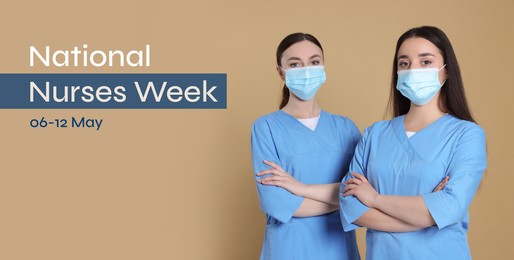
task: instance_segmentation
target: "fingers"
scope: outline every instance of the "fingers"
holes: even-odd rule
[[[283,176],[287,175],[287,173],[283,171],[276,169],[268,169],[261,171],[256,174],[258,176],[268,175],[269,174],[279,176]]]
[[[444,188],[448,182],[449,180],[449,176],[446,176],[436,187],[433,191],[434,192],[440,191],[444,189]]]
[[[263,161],[264,163],[265,164],[275,169],[277,169],[281,171],[284,171],[279,165],[275,163],[270,161],[265,160]]]
[[[351,175],[355,177],[350,179],[349,179],[344,182],[345,186],[341,192],[343,196],[355,195],[356,192],[360,185],[368,183],[368,182],[364,175],[358,173],[352,172]]]
[[[285,182],[286,178],[281,176],[276,176],[272,175],[272,176],[265,177],[257,180],[257,182],[265,185],[282,186]]]
[[[349,185],[347,185],[344,189],[343,187],[342,194],[344,196],[355,195],[356,189],[358,186],[359,185],[351,184]]]
[[[359,186],[354,184],[350,184],[346,186],[345,186],[342,191],[343,194],[350,190],[355,188]]]
[[[264,170],[261,171],[256,174],[258,177],[262,176],[269,175],[268,176],[258,179],[257,178],[257,182],[265,185],[270,185],[282,187],[286,182],[289,176],[289,174],[283,170],[280,166],[275,163],[270,161],[264,160],[263,162],[267,165],[273,168],[271,168]]]
[[[365,176],[361,174],[354,172],[350,173],[353,174],[351,175],[363,182],[366,183],[368,182]]]
[[[288,175],[288,173],[283,170],[280,166],[270,161],[264,160],[263,162],[267,165],[271,167],[273,167],[272,168],[261,171],[256,174],[257,176],[261,176],[269,174],[280,176]]]
[[[443,189],[447,183],[449,179],[449,176],[445,177],[441,183],[440,182],[436,188],[437,191],[439,191]]]
[[[359,185],[363,183],[363,181],[361,179],[357,178],[352,178],[350,179],[346,181],[345,180],[345,185],[354,184]]]
[[[447,178],[444,179],[438,184],[434,190],[434,192],[439,191],[441,191],[444,187],[447,181]]]

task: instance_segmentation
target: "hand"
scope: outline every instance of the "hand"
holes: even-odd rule
[[[434,188],[433,192],[435,192],[443,190],[446,185],[447,184],[449,180],[449,176],[447,176]]]
[[[257,173],[257,177],[258,176],[270,175],[256,180],[260,183],[264,185],[276,186],[281,187],[298,196],[303,196],[304,192],[303,192],[307,187],[306,185],[300,182],[293,177],[288,173],[283,170],[280,166],[274,163],[265,160],[264,163],[272,167],[272,168],[261,171]]]
[[[351,174],[355,177],[348,180],[343,183],[347,186],[342,190],[342,195],[345,196],[353,195],[357,197],[362,203],[369,207],[374,207],[374,203],[376,199],[380,194],[373,188],[364,175],[352,172]]]

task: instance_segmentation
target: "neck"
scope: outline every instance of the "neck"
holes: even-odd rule
[[[315,98],[306,101],[298,99],[296,96],[291,95],[287,104],[282,110],[287,113],[296,118],[302,119],[303,118],[309,118],[318,117],[320,113],[321,109],[317,102]]]
[[[435,121],[446,114],[446,113],[442,111],[439,107],[438,102],[438,98],[435,98],[427,104],[422,106],[418,106],[412,103],[411,103],[409,111],[406,115],[405,113],[404,122],[406,131],[410,131],[417,132]]]

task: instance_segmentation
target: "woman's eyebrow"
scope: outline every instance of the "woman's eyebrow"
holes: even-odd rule
[[[431,53],[427,52],[426,53],[422,53],[418,55],[418,57],[422,57],[431,56],[435,57],[435,55]]]
[[[437,56],[429,52],[424,52],[426,53],[422,53],[418,54],[418,57],[421,57],[432,56],[434,57]],[[399,59],[409,59],[409,56],[407,55],[402,55],[397,58]]]
[[[316,54],[312,56],[308,59],[321,58],[321,55],[317,54]],[[297,60],[301,61],[301,59],[297,57],[292,57],[287,60],[288,61],[293,60]]]
[[[287,60],[287,61],[294,60],[302,61],[301,60],[301,59],[297,57],[292,57],[288,59]]]

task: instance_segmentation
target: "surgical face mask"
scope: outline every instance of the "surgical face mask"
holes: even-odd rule
[[[437,68],[428,68],[414,69],[398,71],[398,79],[396,88],[406,97],[412,102],[417,105],[420,106],[424,105],[431,101],[440,89],[446,80],[441,84],[439,81],[439,71],[444,68],[446,64],[439,69]]]
[[[294,68],[290,68],[285,71],[285,83],[289,90],[299,98],[303,100],[309,100],[313,98],[321,86],[326,80],[326,75],[324,70],[324,66],[305,66],[307,67]]]

